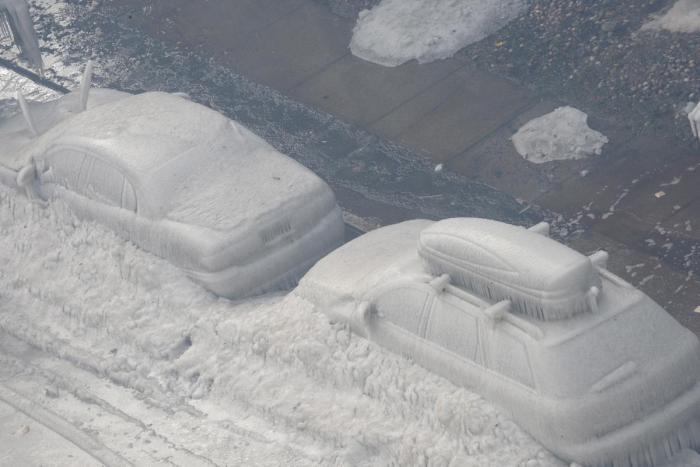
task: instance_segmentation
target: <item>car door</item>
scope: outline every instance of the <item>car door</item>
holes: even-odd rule
[[[37,161],[37,169],[42,197],[47,199],[56,193],[58,187],[62,188],[75,195],[80,195],[89,204],[103,205],[125,209],[135,213],[137,209],[137,202],[135,190],[125,175],[117,168],[105,162],[101,159],[84,151],[68,148],[62,148],[51,152]]]
[[[36,158],[36,167],[40,193],[43,198],[47,199],[53,196],[61,188],[75,193],[80,192],[81,182],[88,167],[88,161],[85,153],[81,151],[69,149],[59,149],[50,152],[45,156]]]
[[[424,327],[424,333],[425,339],[438,346],[469,362],[476,362],[481,359],[481,352],[479,352],[480,339],[478,309],[473,305],[458,298],[448,293],[443,293],[438,296],[426,317]]]
[[[420,340],[421,325],[434,297],[434,290],[426,284],[416,283],[404,283],[383,291],[372,301],[373,313],[368,325],[368,334],[370,339],[387,348],[408,357],[413,357]]]
[[[535,384],[529,354],[527,342],[528,338],[525,332],[507,321],[498,321],[484,328],[484,338],[485,360],[488,368],[512,380],[531,388],[535,388]]]

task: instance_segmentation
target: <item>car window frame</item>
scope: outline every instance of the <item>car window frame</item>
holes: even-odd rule
[[[373,314],[375,325],[389,325],[390,327],[412,335],[416,337],[421,337],[420,334],[427,310],[431,309],[434,298],[434,291],[429,285],[417,282],[406,282],[402,281],[382,288],[375,293],[371,300],[371,305],[375,312]],[[410,288],[424,291],[426,296],[419,314],[418,321],[418,332],[414,332],[394,322],[390,319],[381,315],[377,307],[378,301],[383,297],[391,293],[395,293],[404,288]]]
[[[480,309],[477,309],[474,303],[468,301],[463,298],[451,293],[447,289],[440,294],[437,293],[431,305],[429,311],[425,313],[420,337],[429,342],[436,345],[460,358],[480,365],[486,367],[483,360],[484,355],[483,344],[483,317]],[[439,305],[444,302],[455,308],[460,312],[474,319],[474,329],[476,336],[476,342],[473,359],[464,356],[440,343],[430,339],[428,333],[433,314],[437,312]],[[458,306],[459,302],[468,305],[465,308]],[[468,308],[474,308],[473,311]]]
[[[104,157],[88,149],[70,145],[62,145],[53,147],[39,158],[41,166],[37,168],[42,171],[51,169],[50,165],[47,169],[48,161],[54,155],[63,151],[70,151],[83,155],[83,161],[80,167],[77,179],[76,187],[70,187],[65,184],[55,181],[51,182],[74,194],[94,203],[112,208],[122,209],[127,212],[135,214],[139,214],[139,192],[128,171],[111,162]],[[112,205],[90,196],[86,192],[86,187],[95,165],[95,160],[97,160],[119,173],[123,178],[122,186],[119,205]],[[134,197],[133,209],[124,207],[124,188],[127,183],[130,187]]]

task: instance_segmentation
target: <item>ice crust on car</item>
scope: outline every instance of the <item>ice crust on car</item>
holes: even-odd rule
[[[536,318],[550,320],[566,318],[582,312],[591,311],[591,291],[600,288],[600,279],[590,259],[550,238],[520,227],[486,219],[464,218],[439,221],[421,232],[417,250],[428,271],[434,275],[449,274],[452,282],[491,300],[510,300],[518,311]]]
[[[46,200],[56,197],[64,198],[79,216],[105,224],[123,237],[181,267],[194,279],[218,295],[236,299],[289,287],[318,259],[343,242],[344,229],[341,214],[330,187],[311,171],[281,153],[243,126],[208,108],[177,95],[159,92],[149,92],[137,95],[94,89],[85,111],[80,110],[80,93],[74,92],[50,103],[28,104],[33,125],[26,125],[27,112],[0,123],[0,180],[17,187],[20,173],[36,173],[36,179],[26,187],[29,194]]]
[[[378,229],[354,240],[320,260],[302,279],[295,293],[315,304],[330,320],[345,323],[352,331],[498,403],[524,429],[562,459],[599,467],[658,467],[680,450],[700,447],[700,344],[695,334],[684,328],[647,296],[604,268],[604,255],[585,257],[546,237],[543,224],[527,229],[484,219],[452,219],[438,222],[412,221]],[[509,304],[517,287],[524,284],[557,291],[573,289],[572,304],[593,283],[595,311],[572,313],[543,300],[526,299],[562,316],[545,320],[523,313]],[[459,279],[475,262],[488,279],[504,285],[501,297]],[[471,259],[466,266],[445,261],[446,256]],[[435,251],[424,248],[424,243],[439,248]]]

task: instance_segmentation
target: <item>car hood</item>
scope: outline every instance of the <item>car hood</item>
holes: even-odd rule
[[[362,297],[377,285],[385,280],[398,277],[405,274],[420,274],[423,270],[416,248],[420,232],[435,222],[427,220],[412,220],[374,230],[359,237],[337,249],[318,262],[304,277],[300,282],[297,292],[301,296],[321,305],[329,305],[340,300]]]
[[[159,190],[163,194],[158,203],[162,216],[172,221],[227,233],[237,230],[245,230],[252,225],[268,225],[278,218],[283,218],[303,212],[307,222],[313,223],[325,215],[336,206],[334,195],[326,183],[312,172],[292,159],[280,153],[267,143],[243,127],[232,122],[233,131],[220,136],[215,141],[188,151],[159,173],[149,184],[149,188],[170,186]]]

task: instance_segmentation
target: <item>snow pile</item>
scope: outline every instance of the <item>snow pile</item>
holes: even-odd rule
[[[700,32],[700,0],[677,0],[671,8],[665,13],[656,17],[642,27],[643,30],[667,30],[672,32],[687,33],[695,33]]]
[[[513,143],[518,153],[527,160],[534,163],[542,163],[557,160],[580,159],[593,155],[601,155],[602,147],[608,142],[608,138],[599,132],[592,130],[587,123],[587,114],[575,108],[567,106],[558,108],[550,113],[534,119],[522,126],[512,138]]]
[[[380,4],[370,10],[360,12],[350,46],[352,53],[359,58],[385,66],[397,66],[414,58],[421,64],[450,57],[463,47],[479,41],[502,28],[527,10],[527,2],[523,0],[383,0]]]
[[[461,465],[564,466],[482,398],[350,333],[348,329],[330,324],[324,314],[296,295],[270,296],[251,301],[235,303],[213,297],[189,281],[183,273],[166,262],[140,250],[99,225],[77,221],[59,201],[43,208],[0,186],[0,328],[24,341],[142,393],[166,408],[175,397],[214,417],[226,419],[226,413],[245,413],[241,423],[263,420],[276,431],[264,434],[302,457],[323,465]]]

